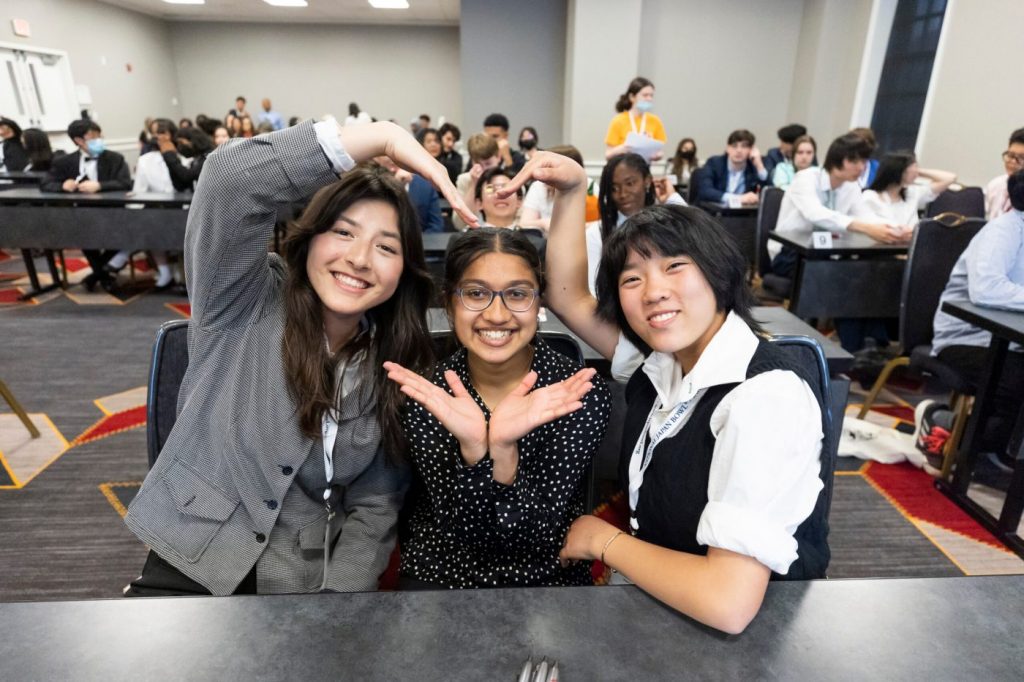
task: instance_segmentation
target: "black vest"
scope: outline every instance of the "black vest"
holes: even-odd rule
[[[739,384],[712,386],[701,397],[684,427],[672,437],[664,439],[656,446],[639,492],[635,515],[639,524],[638,538],[657,545],[698,555],[706,555],[708,546],[698,544],[696,538],[697,525],[708,501],[707,490],[715,439],[710,428],[711,416],[725,395]],[[827,420],[828,396],[822,396],[816,372],[808,368],[789,350],[761,340],[747,368],[746,379],[776,369],[792,371],[805,381],[812,390],[822,412],[822,475],[824,485],[811,514],[797,529],[798,556],[785,576],[772,572],[772,580],[800,580],[824,578],[830,557],[828,542],[828,507],[830,482],[823,479],[832,476],[832,466],[827,466],[832,436]],[[627,413],[624,426],[619,477],[628,492],[629,462],[638,439],[643,436],[646,448],[648,434],[643,433],[645,423],[658,395],[642,367],[633,374],[626,388]]]

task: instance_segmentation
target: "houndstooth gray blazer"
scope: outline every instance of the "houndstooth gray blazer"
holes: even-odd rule
[[[319,143],[312,121],[290,129],[226,145],[207,160],[188,218],[184,256],[193,305],[189,334],[190,363],[179,393],[178,419],[159,457],[129,509],[126,524],[161,557],[217,595],[230,594],[256,564],[259,593],[308,592],[325,588],[337,591],[373,590],[394,545],[397,515],[408,483],[408,470],[386,465],[370,387],[360,386],[344,400],[335,449],[334,483],[345,488],[341,508],[327,530],[327,509],[302,491],[293,479],[305,462],[322,462],[324,445],[301,434],[284,376],[281,342],[285,322],[282,295],[284,265],[278,256],[266,253],[279,203],[298,201],[337,179]]]

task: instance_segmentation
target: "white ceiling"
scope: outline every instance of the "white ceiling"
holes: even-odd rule
[[[401,10],[383,10],[372,8],[366,0],[308,0],[308,6],[303,8],[275,7],[260,0],[206,0],[205,5],[187,5],[171,4],[158,0],[102,0],[100,1],[171,21],[214,21],[308,23],[389,24],[444,25],[459,25],[460,0],[408,0],[410,8]]]

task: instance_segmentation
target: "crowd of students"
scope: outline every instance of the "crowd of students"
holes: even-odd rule
[[[523,127],[513,150],[506,116],[493,113],[467,141],[468,163],[457,150],[462,131],[419,117],[409,132],[390,122],[375,122],[353,103],[343,126],[332,119],[284,126],[264,99],[264,119],[252,120],[241,97],[224,121],[155,119],[145,127],[134,182],[121,155],[105,149],[99,124],[81,119],[67,129],[77,151],[53,162],[44,191],[194,191],[184,252],[192,310],[189,366],[181,387],[180,414],[162,452],[127,512],[126,524],[152,549],[128,596],[374,590],[402,526],[400,584],[408,589],[588,584],[593,559],[687,615],[722,630],[739,633],[757,613],[769,580],[825,577],[829,554],[820,457],[827,446],[826,402],[809,367],[767,341],[754,318],[745,258],[723,228],[704,210],[688,206],[675,187],[696,181],[699,201],[757,203],[759,188],[773,181],[786,189],[777,229],[825,228],[863,232],[880,241],[908,240],[920,206],[955,181],[953,173],[920,169],[910,153],[887,153],[873,168],[871,131],[854,130],[832,141],[819,168],[816,143],[799,124],[779,130],[780,145],[761,156],[748,130],[728,135],[725,153],[699,164],[695,141],[683,138],[657,178],[650,167],[664,155],[639,137],[665,142],[664,126],[653,112],[654,85],[638,77],[619,99],[606,141],[608,159],[597,184],[586,176],[579,151],[567,144],[541,152],[536,129]],[[628,383],[620,472],[631,516],[627,533],[583,510],[583,482],[609,420],[609,391],[604,380],[548,347],[537,331],[542,301],[576,334],[611,362],[613,376]],[[998,267],[978,266],[981,245],[968,249],[949,286],[968,291],[998,289],[997,304],[1024,308],[1018,253],[1024,231],[1024,139],[1012,138],[1005,160],[1008,211],[978,235],[1004,255]],[[466,229],[447,250],[441,298],[459,350],[437,359],[426,318],[432,287],[420,237],[441,198],[451,207],[455,224]],[[281,255],[267,252],[279,204],[310,198],[306,210],[289,229]],[[126,254],[87,252],[97,283],[113,277]],[[547,235],[546,264],[521,228]],[[772,265],[785,273],[789,255],[781,250]],[[953,346],[979,341],[960,329]],[[0,119],[0,134],[11,140],[11,125]]]

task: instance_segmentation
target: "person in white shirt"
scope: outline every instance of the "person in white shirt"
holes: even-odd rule
[[[1002,157],[1005,173],[992,179],[985,187],[985,203],[986,219],[991,220],[1011,210],[1011,204],[1008,193],[1007,182],[1009,175],[1024,168],[1024,128],[1019,128],[1012,133],[1010,137],[1007,150],[1003,152]]]
[[[520,221],[520,226],[524,228],[537,228],[547,233],[554,204],[554,189],[541,182],[534,182],[528,187],[523,204]],[[548,149],[547,151],[565,156],[575,161],[582,167],[583,163],[582,155],[577,148],[571,145],[559,145]],[[592,196],[597,189],[593,180],[588,180],[588,196]]]
[[[769,579],[807,579],[824,576],[829,556],[820,457],[830,436],[824,428],[824,399],[806,367],[762,338],[750,312],[754,300],[746,281],[746,261],[735,242],[705,211],[681,206],[650,206],[633,215],[605,241],[596,299],[587,289],[584,252],[586,172],[564,157],[540,152],[503,192],[513,192],[532,177],[556,188],[556,205],[547,248],[548,304],[574,333],[610,360],[621,354],[650,354],[628,382],[622,468],[631,506],[630,535],[592,515],[578,517],[570,529],[559,557],[563,562],[598,559],[651,595],[700,622],[730,633],[740,633],[759,611]]]
[[[860,136],[848,133],[834,140],[827,151],[823,167],[812,167],[798,172],[784,196],[775,230],[780,233],[797,232],[814,229],[861,232],[880,242],[899,243],[909,240],[910,232],[896,225],[873,219],[863,210],[861,190],[857,182],[864,169],[871,148]],[[792,277],[797,264],[796,253],[770,240],[768,250],[773,259],[772,272],[784,277]]]
[[[864,215],[874,216],[878,221],[902,226],[912,229],[917,225],[921,211],[956,180],[956,174],[948,171],[919,168],[916,157],[911,151],[886,154],[882,159],[873,183],[862,195]],[[929,184],[917,184],[919,177],[929,180]]]
[[[599,203],[600,220],[586,225],[586,251],[588,259],[588,279],[591,291],[596,292],[596,278],[601,259],[603,241],[629,218],[647,207],[657,204],[687,206],[686,202],[675,190],[668,178],[653,179],[649,166],[642,156],[632,153],[625,153],[611,158],[603,169],[599,187]]]
[[[348,107],[349,113],[344,122],[345,126],[366,124],[372,122],[372,118],[368,113],[361,111],[359,105],[355,102],[351,102]]]

